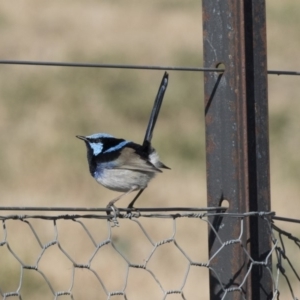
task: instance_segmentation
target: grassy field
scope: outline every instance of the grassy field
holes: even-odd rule
[[[142,142],[151,109],[163,71],[148,71],[16,66],[0,66],[0,172],[1,206],[104,206],[118,194],[99,186],[89,175],[84,144],[74,137],[78,134],[83,135],[99,132],[105,132],[138,142]],[[201,3],[193,0],[179,1],[93,1],[43,1],[29,0],[17,4],[8,1],[1,3],[0,18],[0,59],[6,59],[162,65],[179,66],[202,66],[202,46]],[[173,170],[162,173],[152,182],[137,204],[141,207],[172,206],[206,206],[205,151],[203,100],[203,74],[187,72],[170,72],[170,81],[161,112],[154,134],[153,144],[159,152],[162,161]],[[299,99],[300,91],[299,77],[270,75],[269,80],[269,100],[272,208],[279,215],[299,218],[299,201],[300,157],[297,149],[300,145]],[[300,4],[296,0],[277,1],[267,0],[268,69],[300,70],[299,48]],[[201,230],[191,220],[178,234],[199,260],[207,260],[206,225],[201,223]],[[80,260],[92,251],[84,242],[79,243],[81,235],[65,222],[59,229],[68,249]],[[172,277],[182,266],[181,260],[167,247],[159,253],[154,267],[166,262],[168,273],[161,274],[161,278],[168,278],[166,285],[177,282],[177,276]],[[193,299],[208,299],[207,272],[195,270],[186,293]],[[39,249],[33,240],[21,240],[27,231],[18,222],[11,222],[12,244],[22,243],[24,258],[34,263],[29,253],[38,253]],[[50,271],[54,262],[60,271],[70,273],[69,261],[62,263],[55,255],[56,248],[43,263],[49,270],[49,275],[61,290],[65,289],[64,280],[60,281],[57,269]],[[40,289],[46,294],[47,287],[37,289],[33,275],[29,275],[27,292],[30,299],[41,299]],[[152,222],[146,224],[154,235],[171,226],[170,222]],[[8,276],[4,268],[0,268],[0,280],[5,277],[5,285],[8,290],[13,284],[11,278],[18,278],[18,272]],[[132,230],[123,225],[113,232],[119,242]],[[125,245],[120,246],[130,256],[137,252],[129,237]],[[52,235],[53,225],[37,225],[41,234]],[[299,235],[299,225],[281,225]],[[81,294],[79,289],[77,299],[93,299],[91,295]],[[139,292],[132,288],[132,299],[141,299]],[[132,198],[128,197],[120,202],[119,206],[126,206]],[[6,260],[7,266],[20,265],[10,258]],[[197,243],[191,247],[194,237],[190,232],[197,232]],[[293,259],[299,261],[299,252],[294,252]],[[166,232],[157,239],[165,238],[171,231]],[[150,287],[142,298],[148,299]],[[43,295],[43,299],[52,299],[51,295]],[[139,287],[141,279],[137,273],[136,277]]]

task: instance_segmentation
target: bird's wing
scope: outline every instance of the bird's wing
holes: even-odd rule
[[[142,157],[138,154],[137,154],[135,150],[136,149],[124,147],[126,148],[123,148],[120,155],[117,160],[115,168],[133,170],[139,171],[152,172],[156,173],[157,172],[162,172],[161,170],[157,168],[148,160]]]

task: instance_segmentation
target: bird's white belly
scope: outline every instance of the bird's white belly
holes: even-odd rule
[[[100,176],[96,177],[97,182],[109,189],[116,191],[122,192],[126,192],[130,190],[136,186],[135,190],[138,190],[146,188],[149,181],[155,176],[155,172],[145,172],[128,170],[116,169],[103,169]]]

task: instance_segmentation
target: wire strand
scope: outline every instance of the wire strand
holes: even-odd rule
[[[6,60],[0,60],[0,64],[17,65],[28,65],[47,66],[70,67],[76,67],[99,68],[103,68],[124,69],[128,69],[151,70],[158,70],[181,71],[192,71],[213,72],[223,72],[224,70],[216,68],[191,67],[185,67],[163,66],[137,65],[125,64],[112,64],[90,63],[78,63],[64,62],[30,61]]]
[[[112,64],[90,63],[85,63],[63,62],[37,61],[10,60],[0,60],[0,64],[5,65],[25,65],[48,66],[67,67],[71,67],[94,68],[102,68],[123,69],[127,69],[150,70],[157,70],[180,71],[203,72],[220,72],[218,73],[224,72],[224,69],[214,68],[196,67],[176,66],[178,67],[172,66],[134,65],[128,64]],[[285,75],[300,76],[300,71],[273,70],[269,70],[266,72],[270,75]]]
[[[296,219],[284,217],[277,216],[273,216],[272,219],[280,221],[282,221],[294,223],[300,223],[300,219]]]
[[[93,207],[89,208],[81,207],[17,207],[19,206],[4,207],[0,207],[0,211],[82,211],[105,212],[111,212],[111,207],[103,208],[98,208]],[[223,211],[227,210],[227,207],[171,207],[155,207],[153,208],[118,208],[119,211],[126,212],[134,212],[138,211],[143,212],[149,212],[172,211]]]

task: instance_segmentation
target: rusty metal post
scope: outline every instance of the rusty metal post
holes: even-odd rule
[[[219,206],[225,198],[229,203],[228,212],[270,211],[268,116],[267,83],[265,0],[203,0],[203,17],[204,67],[215,67],[221,64],[225,69],[224,74],[210,73],[205,73],[205,110],[207,167],[208,206]],[[245,277],[249,263],[249,258],[238,243],[224,248],[210,264],[219,277],[217,278],[215,272],[210,272],[210,299],[221,299],[224,293],[221,284],[226,288],[239,286]],[[269,233],[266,226],[262,226],[259,218],[245,219],[243,239],[252,258],[257,261],[262,261],[270,251],[271,247]],[[246,299],[260,300],[272,298],[272,279],[263,266],[254,266],[251,274],[242,288]],[[219,236],[224,241],[237,238],[240,232],[240,221],[233,218],[215,218],[210,219],[216,228]],[[209,236],[209,252],[210,258],[220,247],[220,243],[210,229]],[[225,299],[244,299],[241,292],[228,292]]]

